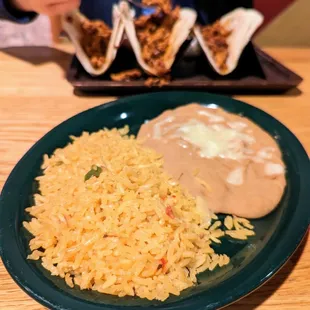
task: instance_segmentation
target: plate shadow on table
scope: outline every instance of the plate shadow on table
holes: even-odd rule
[[[305,249],[307,242],[309,238],[309,233],[307,232],[300,245],[296,251],[292,256],[280,270],[276,275],[272,277],[269,281],[253,292],[249,295],[243,298],[237,302],[229,306],[222,308],[225,310],[250,310],[255,309],[274,294],[283,284],[294,269],[300,258]]]
[[[44,46],[23,46],[19,47],[10,47],[1,49],[0,51],[4,53],[24,61],[32,64],[38,66],[48,63],[56,63],[63,70],[65,74],[72,58],[72,54],[52,47]]]

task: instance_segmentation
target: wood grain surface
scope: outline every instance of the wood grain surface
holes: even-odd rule
[[[68,45],[54,48],[38,47],[11,48],[0,51],[0,190],[13,167],[22,156],[35,142],[56,125],[79,112],[114,99],[113,97],[79,97],[74,95],[72,87],[65,79],[64,75],[71,58],[72,47]],[[299,90],[295,89],[284,95],[278,96],[238,96],[238,98],[262,109],[277,118],[293,131],[303,144],[310,155],[310,49],[286,49],[274,48],[265,50],[304,78]],[[253,293],[226,309],[232,310],[257,309],[263,310],[274,309],[310,309],[310,240],[306,237],[300,247],[283,268],[267,283]],[[0,261],[0,310],[38,310],[44,308],[25,294],[12,280]]]

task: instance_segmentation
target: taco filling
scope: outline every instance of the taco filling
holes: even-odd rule
[[[219,21],[217,21],[211,25],[203,26],[201,28],[201,32],[204,40],[211,52],[214,60],[217,66],[221,72],[225,72],[228,68],[227,67],[227,60],[229,55],[228,44],[227,40],[230,35],[232,31],[227,28],[224,24]]]
[[[150,15],[143,15],[135,20],[135,25],[137,36],[141,46],[142,57],[147,64],[156,71],[158,75],[164,75],[170,70],[165,65],[165,55],[170,43],[170,40],[173,27],[179,17],[180,7],[172,8],[170,1],[157,0],[144,0],[142,4],[157,6],[156,11]]]
[[[172,4],[171,1],[167,0],[142,0],[142,4],[146,6],[152,6],[156,7],[162,11],[163,13],[167,14],[171,13],[172,8]]]
[[[81,24],[81,45],[85,52],[89,58],[92,66],[96,69],[101,68],[104,64],[106,59],[106,55],[107,49],[111,36],[112,31],[109,26],[108,26],[102,21],[97,20],[95,21],[84,20]]]
[[[111,80],[119,82],[124,81],[128,81],[135,80],[141,77],[142,75],[142,74],[141,70],[134,68],[135,69],[131,69],[119,72],[110,74],[110,76]]]

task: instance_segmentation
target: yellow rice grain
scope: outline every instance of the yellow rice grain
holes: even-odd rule
[[[238,230],[228,230],[224,232],[226,233],[226,234],[235,239],[244,240],[248,239],[247,238],[247,235],[246,235],[240,231]]]
[[[227,229],[231,230],[233,227],[233,220],[231,216],[226,216],[224,220],[224,224]]]

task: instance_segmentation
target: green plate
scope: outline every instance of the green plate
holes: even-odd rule
[[[62,123],[47,134],[32,147],[14,168],[3,189],[0,201],[0,234],[1,254],[3,262],[11,276],[24,291],[42,304],[53,309],[70,309],[93,310],[119,309],[125,307],[130,310],[135,309],[215,309],[233,302],[252,291],[270,278],[288,259],[299,245],[308,228],[310,210],[309,206],[310,196],[310,168],[309,159],[301,144],[289,130],[274,118],[262,111],[244,103],[230,98],[205,93],[187,92],[166,92],[164,93],[154,93],[124,98],[83,112]],[[152,301],[130,297],[120,298],[91,291],[81,291],[76,288],[71,289],[67,287],[62,279],[52,276],[36,262],[27,260],[26,257],[29,252],[28,243],[31,237],[22,227],[22,221],[28,218],[23,210],[32,204],[32,196],[38,189],[34,178],[41,173],[42,154],[51,154],[54,149],[65,146],[69,141],[69,135],[79,135],[84,131],[94,132],[104,127],[121,127],[126,124],[130,125],[132,133],[136,134],[144,121],[155,117],[165,110],[192,102],[198,102],[202,104],[216,104],[231,112],[242,114],[258,124],[276,138],[282,151],[287,170],[287,186],[283,199],[275,211],[262,219],[253,221],[256,228],[256,236],[247,241],[234,241],[226,240],[216,249],[218,253],[227,253],[231,258],[231,263],[224,268],[201,274],[197,285],[182,292],[180,296],[172,296],[164,302]]]

